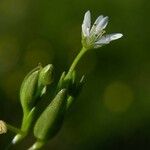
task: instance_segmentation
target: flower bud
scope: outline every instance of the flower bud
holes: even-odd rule
[[[40,67],[36,67],[38,68],[33,69],[25,78],[22,83],[20,92],[20,96],[21,104],[23,108],[24,112],[25,113],[30,111],[34,105],[35,101],[35,95],[37,88],[38,79],[39,75],[39,72],[41,68]]]
[[[37,121],[34,128],[34,134],[37,139],[44,141],[46,141],[53,137],[58,131],[60,128],[62,124],[66,108],[66,107],[67,89],[62,89],[55,97],[47,107],[41,115]]]
[[[21,102],[23,109],[25,113],[30,111],[37,103],[37,102],[42,95],[45,94],[46,90],[46,86],[52,82],[53,78],[53,66],[49,64],[43,68],[40,66],[39,66],[31,71],[25,78],[21,86],[20,95]]]
[[[1,120],[0,121],[0,134],[5,134],[7,131],[7,127],[5,122]]]
[[[39,83],[43,85],[47,85],[52,83],[53,79],[53,72],[54,68],[52,64],[48,64],[48,65],[41,69],[40,73],[39,74]]]

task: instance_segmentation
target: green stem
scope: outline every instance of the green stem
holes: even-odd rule
[[[37,141],[38,142],[34,143],[34,145],[31,145],[33,146],[28,149],[29,150],[38,150],[42,148],[45,144],[45,142],[43,141],[39,141],[41,140]]]
[[[70,78],[70,77],[76,66],[79,61],[84,54],[87,50],[87,49],[83,47],[78,54],[74,60],[67,74],[66,75],[65,79]]]
[[[6,123],[7,129],[17,134],[22,134],[23,132],[19,129],[11,125]]]

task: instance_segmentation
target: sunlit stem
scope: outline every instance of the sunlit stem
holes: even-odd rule
[[[71,77],[72,73],[77,65],[79,61],[84,54],[87,50],[87,49],[83,47],[78,54],[74,60],[67,74],[66,75],[65,79],[67,79]]]
[[[33,146],[28,149],[29,150],[38,150],[42,148],[45,144],[45,142],[41,141],[37,141]]]

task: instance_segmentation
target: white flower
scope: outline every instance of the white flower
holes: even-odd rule
[[[82,41],[83,47],[87,48],[85,49],[98,48],[104,45],[109,43],[114,40],[116,40],[122,37],[123,35],[121,33],[117,33],[109,34],[104,35],[105,31],[104,30],[106,27],[108,23],[108,17],[103,17],[103,15],[101,15],[97,18],[92,27],[91,26],[91,15],[90,11],[87,11],[85,14],[82,26]]]

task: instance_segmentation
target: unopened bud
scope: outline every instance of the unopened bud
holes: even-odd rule
[[[47,85],[52,83],[54,76],[53,78],[54,68],[52,64],[48,64],[48,65],[41,69],[41,70],[39,74],[39,83],[41,83],[43,85]]]
[[[1,120],[0,121],[0,134],[5,134],[7,131],[7,127],[5,122]]]
[[[40,68],[38,67],[33,70],[27,75],[22,83],[20,93],[20,98],[22,106],[24,111],[30,111],[34,105],[35,101],[35,93],[37,89],[37,86],[39,74]]]
[[[55,97],[52,101],[47,107],[41,115],[37,121],[34,128],[34,134],[37,139],[45,141],[49,140],[51,138],[57,133],[61,126],[63,121],[66,108],[66,105],[67,93],[66,89],[62,89]]]

